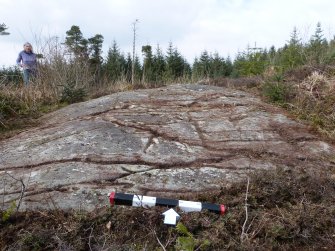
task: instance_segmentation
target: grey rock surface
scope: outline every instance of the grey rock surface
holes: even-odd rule
[[[42,117],[40,126],[26,131],[0,142],[0,195],[3,207],[8,208],[13,202],[17,203],[21,200],[20,210],[51,209],[82,209],[88,211],[108,205],[108,194],[113,191],[174,198],[190,193],[217,191],[222,187],[231,186],[235,182],[245,179],[249,173],[259,169],[272,170],[279,168],[295,168],[299,167],[321,169],[333,166],[334,146],[321,141],[314,135],[309,132],[307,127],[289,118],[280,110],[263,102],[251,94],[231,89],[202,85],[172,85],[162,88],[118,93],[81,103],[74,104]]]

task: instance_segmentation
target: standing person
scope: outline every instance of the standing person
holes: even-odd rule
[[[20,52],[16,61],[16,62],[23,70],[23,78],[25,85],[28,85],[31,78],[35,76],[36,75],[37,67],[37,59],[36,55],[33,51],[32,45],[28,42],[26,42],[23,47],[24,47],[24,50]]]

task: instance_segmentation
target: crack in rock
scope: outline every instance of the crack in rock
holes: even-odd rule
[[[27,186],[20,210],[32,210],[41,208],[74,209],[89,210],[108,205],[107,194],[113,191],[174,197],[192,192],[203,193],[210,191],[218,191],[221,187],[230,186],[256,170],[266,170],[300,168],[313,170],[335,167],[333,158],[335,151],[334,146],[322,141],[304,125],[287,117],[281,109],[264,103],[258,98],[248,93],[227,88],[196,84],[183,85],[176,84],[159,88],[118,93],[65,107],[41,118],[39,127],[30,129],[11,138],[3,140],[0,145],[0,195],[3,202],[3,209],[9,208],[12,201],[17,201],[20,197],[22,182]]]

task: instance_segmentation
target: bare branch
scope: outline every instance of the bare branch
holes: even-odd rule
[[[247,184],[245,200],[245,213],[246,215],[244,223],[243,222],[241,237],[240,235],[241,242],[243,242],[248,238],[248,234],[246,233],[245,229],[248,219],[248,199],[249,185],[250,181],[248,176],[247,180]]]
[[[93,230],[93,226],[92,228],[91,226],[90,231],[91,229],[89,237],[88,244],[90,251],[92,251],[91,245],[91,241]]]
[[[164,245],[162,244],[157,235],[155,230],[153,228],[152,230],[160,246],[162,247],[163,251],[166,251],[166,249]]]
[[[17,206],[16,211],[17,213],[19,209],[24,195],[25,191],[26,188],[24,183],[22,179],[18,179],[13,176],[7,172],[5,173],[13,179],[20,182],[21,184],[21,193],[18,205]]]

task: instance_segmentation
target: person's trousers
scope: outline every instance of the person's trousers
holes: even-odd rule
[[[24,69],[23,72],[23,76],[24,84],[27,85],[28,85],[30,80],[31,80],[31,78],[35,76],[35,71],[34,71],[30,69]]]

